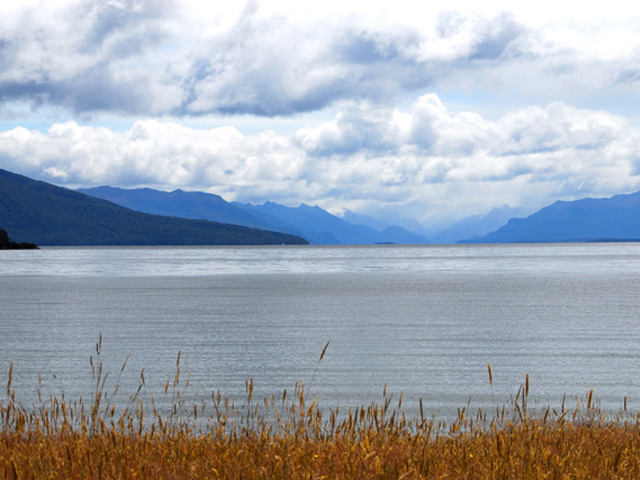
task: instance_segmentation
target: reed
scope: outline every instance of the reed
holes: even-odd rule
[[[528,407],[529,389],[528,375],[511,402],[490,412],[469,412],[468,406],[459,408],[457,418],[449,423],[437,422],[425,413],[421,403],[418,415],[408,418],[402,409],[402,393],[396,398],[384,390],[382,402],[345,411],[319,408],[318,398],[309,398],[310,388],[299,382],[292,393],[255,398],[252,379],[246,382],[246,398],[238,404],[216,391],[208,395],[191,392],[190,380],[181,381],[179,354],[173,380],[165,384],[163,401],[170,400],[169,408],[159,409],[155,397],[143,402],[141,393],[145,388],[144,371],[140,375],[140,385],[121,409],[115,406],[118,385],[109,395],[104,391],[107,374],[100,357],[101,341],[91,362],[95,386],[87,405],[82,398],[73,400],[51,396],[28,408],[18,403],[12,386],[13,366],[9,367],[6,386],[6,401],[0,404],[0,479],[129,479],[243,479],[262,478],[295,479],[548,478],[640,478],[640,417],[624,410],[611,418],[597,406],[591,390],[577,407],[545,408],[532,413]],[[490,383],[494,381],[488,364]]]

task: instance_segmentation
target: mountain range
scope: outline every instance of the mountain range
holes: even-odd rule
[[[432,234],[431,238],[434,243],[454,243],[474,237],[480,237],[496,230],[507,223],[512,218],[516,218],[525,217],[532,210],[523,208],[514,208],[507,205],[502,205],[504,206],[495,208],[483,215],[475,215],[464,218],[454,223],[448,227]]]
[[[32,179],[0,169],[0,225],[16,242],[31,242],[41,245],[230,245],[281,244],[304,244],[309,243],[301,237],[288,234],[202,220],[191,220],[182,218],[154,215],[134,211],[101,199]]]
[[[372,244],[381,243],[426,244],[430,241],[422,236],[395,225],[385,225],[381,231],[367,225],[352,223],[336,216],[317,206],[310,206],[303,204],[298,207],[288,207],[271,202],[258,205],[226,202],[221,196],[200,192],[187,192],[180,190],[169,192],[147,189],[125,189],[104,186],[77,191],[143,212],[197,219],[203,219],[283,232],[301,236],[313,244]]]
[[[170,192],[148,189],[123,189],[105,186],[75,191],[38,181],[0,169],[0,225],[18,242],[32,242],[42,245],[187,245],[256,244],[371,244],[380,243],[423,244],[431,242],[422,234],[425,230],[415,221],[417,232],[370,217],[345,210],[340,218],[317,206],[288,207],[271,202],[256,205],[225,201],[221,196],[208,193],[177,190]],[[536,242],[640,241],[640,192],[606,198],[559,201],[525,217],[526,211],[505,206],[493,210],[485,215],[466,218],[441,231],[430,233],[432,243],[511,243]],[[403,219],[403,225],[411,224],[409,220]]]
[[[558,201],[525,218],[514,218],[495,231],[483,236],[468,239],[464,243],[512,243],[535,242],[581,242],[604,241],[640,241],[640,192],[630,194],[618,195],[608,198],[589,198],[573,201]]]
[[[194,218],[201,218],[275,230],[303,236],[313,244],[362,244],[385,243],[414,244],[437,243],[497,243],[619,241],[640,239],[640,192],[599,199],[588,198],[574,201],[559,201],[527,216],[531,210],[504,205],[485,214],[466,218],[439,232],[432,232],[430,240],[420,233],[346,210],[342,218],[333,215],[317,206],[313,207],[303,204],[298,207],[287,207],[270,201],[260,205],[227,202],[219,196],[200,192],[186,192],[179,190],[168,192],[145,189],[127,190],[109,187],[99,187],[80,191],[141,211]]]

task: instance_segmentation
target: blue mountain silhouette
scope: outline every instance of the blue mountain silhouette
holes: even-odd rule
[[[630,194],[617,195],[609,198],[589,198],[573,201],[558,201],[525,218],[512,218],[508,223],[497,230],[486,235],[468,239],[463,243],[490,243],[555,242],[620,241],[640,241],[640,192]]]

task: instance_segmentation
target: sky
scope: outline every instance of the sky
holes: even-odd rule
[[[317,205],[339,215],[344,209],[388,220],[412,217],[431,229],[505,205],[537,209],[559,200],[609,196],[640,190],[640,7],[612,1],[598,3],[485,1],[411,2],[401,0],[360,2],[347,0],[315,2],[275,1],[220,2],[188,0],[24,0],[0,2],[0,168],[69,188],[109,185],[118,187],[196,190],[218,194],[230,201]]]

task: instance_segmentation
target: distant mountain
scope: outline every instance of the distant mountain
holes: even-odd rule
[[[140,211],[189,218],[199,218],[282,232],[300,236],[315,244],[363,244],[386,243],[414,244],[429,243],[425,236],[405,228],[347,211],[342,219],[316,206],[288,207],[271,202],[258,205],[227,202],[219,196],[201,192],[185,192],[181,190],[166,192],[148,189],[128,190],[104,187],[82,191]],[[494,209],[485,215],[469,217],[432,236],[431,240],[440,243],[547,242],[635,240],[640,238],[640,192],[629,195],[620,195],[607,199],[587,199],[570,202],[557,202],[525,218],[513,218],[526,215],[526,211],[506,206]],[[421,229],[420,225],[414,222],[415,229]]]
[[[428,244],[431,242],[423,236],[413,232],[409,231],[402,227],[397,225],[393,225],[388,227],[381,232],[381,243],[411,244],[413,245],[424,244]]]
[[[511,218],[518,217],[523,217],[530,213],[530,209],[520,208],[513,208],[505,204],[504,206],[493,209],[484,215],[476,215],[465,218],[453,224],[449,227],[432,235],[431,240],[435,243],[453,243],[473,237],[485,235],[496,230],[507,223]]]
[[[558,201],[525,218],[514,218],[497,230],[484,236],[468,239],[463,243],[487,243],[564,242],[609,241],[640,241],[640,191],[632,194],[621,195],[600,199],[589,198],[573,201]]]
[[[367,226],[381,232],[387,228],[391,227],[392,225],[384,221],[365,215],[355,213],[347,209],[345,209],[342,216],[343,219],[348,222],[355,225],[362,225]]]
[[[432,239],[433,231],[424,227],[421,223],[416,220],[412,218],[395,215],[393,218],[393,224],[397,225],[408,231],[414,232],[426,238]],[[428,243],[433,243],[430,239]]]
[[[392,226],[380,232],[370,226],[353,224],[328,212],[317,206],[313,207],[303,204],[296,208],[283,206],[272,202],[267,202],[261,205],[238,204],[252,213],[258,215],[267,215],[271,218],[275,217],[301,231],[312,243],[329,244],[369,244],[384,243],[423,244],[430,243],[427,239],[397,226]]]
[[[0,226],[10,232],[15,241],[28,241],[43,245],[211,245],[304,244],[305,240],[296,236],[201,220],[193,220],[140,213],[104,200],[35,180],[0,169]]]
[[[401,228],[385,225],[382,231],[363,225],[355,225],[331,214],[319,207],[312,207],[303,204],[298,207],[287,207],[270,201],[260,205],[227,202],[220,196],[202,192],[187,192],[180,190],[166,192],[150,189],[124,189],[109,187],[98,187],[89,189],[80,189],[79,191],[141,212],[196,219],[203,219],[282,232],[300,236],[315,244],[363,244],[386,243],[428,243],[427,239]]]
[[[298,207],[288,207],[271,202],[266,202],[262,205],[238,204],[252,213],[269,215],[295,227],[306,234],[314,243],[327,244],[369,244],[376,243],[379,233],[369,227],[353,225],[333,215],[317,206],[313,207],[303,204]]]
[[[167,192],[147,188],[137,189],[124,189],[107,186],[98,187],[78,190],[79,192],[94,196],[140,212],[185,218],[208,220],[223,223],[292,234],[298,236],[304,236],[303,232],[275,217],[257,212],[252,213],[238,204],[229,203],[220,196],[203,192],[178,190]]]
[[[221,196],[200,192],[186,192],[180,189],[168,192],[146,188],[138,189],[124,189],[107,186],[94,187],[96,188],[79,189],[76,191],[98,198],[104,199],[130,209],[152,214],[194,219],[201,219],[255,228],[268,229],[273,226],[240,208],[226,201]]]
[[[310,224],[314,224],[299,209],[307,210],[311,208],[305,205],[297,207],[288,207],[272,202],[266,202],[261,205],[246,204],[233,202],[233,204],[273,226],[277,231],[298,232],[312,244],[341,244],[340,240],[328,231],[320,231],[312,226],[309,228]],[[317,207],[328,215],[332,215],[327,212]]]

